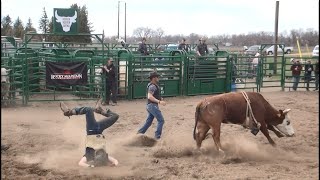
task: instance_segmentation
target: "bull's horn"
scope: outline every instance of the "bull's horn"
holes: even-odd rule
[[[61,17],[58,15],[57,10],[55,12],[56,22],[60,22],[61,21]]]
[[[285,109],[283,112],[283,114],[285,114],[291,111],[291,109]]]
[[[77,11],[75,9],[75,13],[73,17],[71,17],[74,21],[77,17]]]

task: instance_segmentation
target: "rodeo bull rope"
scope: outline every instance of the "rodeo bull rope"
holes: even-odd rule
[[[254,92],[250,92],[246,93],[248,98],[244,98],[243,94],[239,92],[233,92],[209,97],[198,103],[195,114],[195,125],[193,133],[193,136],[196,141],[197,147],[200,148],[203,140],[206,138],[207,132],[211,129],[213,134],[212,136],[218,151],[224,153],[220,143],[220,135],[221,123],[242,125],[246,124],[247,118],[247,99],[250,99],[251,104],[249,108],[252,112],[252,117],[255,117],[257,127],[266,137],[271,145],[276,146],[275,142],[271,138],[268,131],[269,130],[273,131],[279,138],[286,136],[291,137],[295,134],[288,115],[290,109],[281,110],[277,110],[268,103],[261,94]],[[254,129],[253,121],[249,121],[247,128]]]

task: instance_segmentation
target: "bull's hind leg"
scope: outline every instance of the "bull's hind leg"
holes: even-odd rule
[[[213,134],[212,136],[215,143],[216,147],[218,151],[224,154],[224,150],[223,152],[222,147],[220,141],[220,134],[221,124],[217,125],[215,127],[211,127]]]
[[[197,131],[196,138],[197,148],[199,149],[201,146],[203,140],[205,139],[206,135],[210,128],[207,124],[201,121],[198,121],[197,127],[198,133]]]

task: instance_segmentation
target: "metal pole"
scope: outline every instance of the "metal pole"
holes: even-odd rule
[[[275,38],[274,42],[275,40],[274,51],[274,72],[272,73],[277,74],[277,56],[278,44],[277,46],[278,42],[278,24],[279,8],[279,1],[276,1],[276,5],[275,18]]]
[[[125,30],[124,35],[124,39],[126,43],[126,1],[125,3],[125,24],[124,28]]]
[[[119,21],[120,11],[120,1],[118,1],[118,32],[117,36],[119,40],[119,23],[120,19]]]

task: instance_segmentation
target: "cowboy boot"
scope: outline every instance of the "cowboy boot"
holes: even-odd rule
[[[95,112],[102,115],[106,116],[110,110],[108,109],[104,109],[100,106],[102,105],[101,102],[102,104],[102,99],[99,99],[96,104],[95,107],[94,112]]]
[[[76,115],[76,111],[75,110],[71,110],[62,102],[60,102],[60,107],[63,112],[64,116],[68,116],[70,120],[70,116],[75,115]]]

